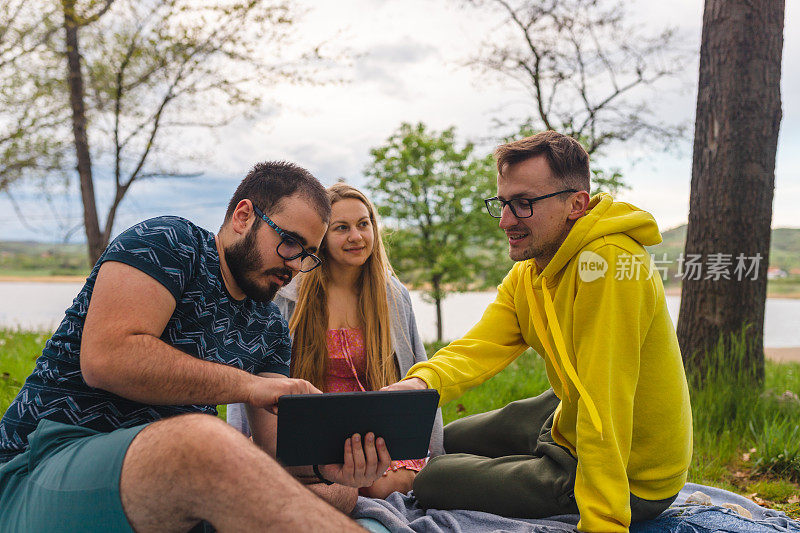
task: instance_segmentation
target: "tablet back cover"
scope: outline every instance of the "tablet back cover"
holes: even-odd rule
[[[439,393],[431,388],[419,391],[375,391],[284,396],[279,399],[278,413],[277,458],[284,466],[295,466],[317,464],[339,464],[343,462],[345,440],[356,433],[364,436],[368,431],[385,439],[389,453],[393,460],[422,458],[427,456],[431,432],[439,399]]]

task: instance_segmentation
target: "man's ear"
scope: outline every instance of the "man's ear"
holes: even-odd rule
[[[586,191],[580,191],[573,194],[569,201],[570,211],[567,217],[570,220],[576,220],[585,215],[589,205],[590,197]]]
[[[234,232],[241,235],[246,234],[253,222],[255,215],[251,201],[248,199],[242,199],[237,205],[232,215],[230,224]]]

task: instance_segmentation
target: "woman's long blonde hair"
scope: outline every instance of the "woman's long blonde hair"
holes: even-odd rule
[[[373,205],[361,191],[344,183],[336,183],[327,189],[331,205],[343,199],[357,199],[366,206],[372,224],[374,240],[372,252],[362,267],[357,283],[359,289],[358,302],[359,321],[363,324],[367,390],[376,390],[398,380],[398,371],[391,339],[389,307],[396,307],[397,296],[393,286],[387,291],[391,269],[382,240],[377,213]],[[293,336],[291,366],[291,376],[309,381],[321,390],[325,390],[328,367],[327,332],[328,323],[327,286],[330,280],[329,254],[326,239],[323,239],[320,249],[322,266],[302,276],[299,281],[297,304],[289,324]]]

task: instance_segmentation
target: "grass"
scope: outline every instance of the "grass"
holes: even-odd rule
[[[70,276],[80,276],[85,277],[91,269],[87,256],[85,244],[61,244],[47,243],[0,241],[0,276],[27,277]]]
[[[34,368],[36,360],[41,353],[49,334],[16,330],[0,329],[0,416],[5,412],[28,376]],[[218,416],[224,420],[226,416],[226,406],[218,406]]]
[[[752,387],[753,380],[746,371],[739,370],[744,352],[744,336],[732,336],[730,342],[719,344],[713,355],[713,362],[705,373],[705,386],[692,388],[692,398],[695,432],[695,460],[689,475],[702,480],[724,478],[727,466],[741,462],[742,467],[757,474],[800,482],[800,400],[796,397],[800,389],[800,365],[766,362],[764,389]],[[736,474],[729,481],[735,485]],[[721,349],[727,343],[728,349]]]
[[[735,366],[737,348],[734,342],[733,355],[720,356],[718,366],[709,370],[705,388],[691,387],[694,424],[694,456],[689,472],[689,481],[720,487],[749,497],[760,504],[782,510],[794,518],[800,518],[800,400],[800,364],[766,362],[764,386],[761,390],[750,385],[746,376],[730,376],[730,368]],[[543,362],[533,350],[528,350],[509,366],[484,384],[471,390],[443,408],[445,423],[462,417],[502,407],[511,401],[536,395],[547,389],[548,383]],[[4,413],[31,370],[47,339],[45,334],[0,329],[0,413]],[[433,353],[439,345],[427,345],[428,353]],[[219,415],[224,419],[224,406]]]
[[[800,297],[800,275],[791,275],[785,278],[780,278],[769,280],[767,287],[769,297],[786,297],[790,296],[795,297]]]
[[[482,385],[470,390],[456,400],[443,407],[443,416],[445,423],[467,416],[499,408],[513,401],[538,395],[549,387],[543,360],[532,350],[528,350],[497,375]]]
[[[47,338],[44,334],[39,333],[0,329],[0,412],[4,413],[8,406],[14,398],[27,377],[31,372]]]
[[[73,277],[77,279],[88,277],[89,271],[83,269],[59,268],[50,268],[48,269],[0,269],[0,277],[13,278],[21,278],[23,281],[35,278],[39,279],[44,278]]]

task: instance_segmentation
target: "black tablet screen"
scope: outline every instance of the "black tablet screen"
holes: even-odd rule
[[[318,464],[341,464],[344,457],[344,443],[347,438],[357,433],[363,436],[369,432],[385,439],[389,453],[394,460],[423,458],[427,456],[432,427],[439,399],[439,393],[431,388],[419,391],[374,391],[281,396],[278,406],[277,458],[284,466],[294,466]]]

